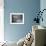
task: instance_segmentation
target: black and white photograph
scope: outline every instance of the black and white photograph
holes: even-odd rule
[[[24,24],[24,13],[10,13],[10,24]]]

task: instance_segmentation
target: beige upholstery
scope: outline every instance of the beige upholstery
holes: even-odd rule
[[[40,26],[36,25],[32,27],[32,33],[34,36],[34,41],[32,45],[30,46],[44,46],[45,43],[46,45],[46,29]]]
[[[44,29],[37,29],[39,30],[35,30],[35,46],[44,46],[44,35],[45,37],[44,33]]]

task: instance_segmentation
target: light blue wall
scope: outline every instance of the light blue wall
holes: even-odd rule
[[[35,18],[33,17],[37,17],[36,16],[35,12],[39,11],[40,7],[40,0],[4,0],[4,30],[5,40],[12,41],[16,41],[23,37],[31,30],[32,26],[32,20]],[[19,25],[18,23],[18,25],[14,24],[16,25],[11,25],[10,22],[10,13],[12,12],[16,12],[14,13],[19,12],[24,13],[24,24]]]
[[[43,17],[43,21],[44,22],[40,21],[40,25],[45,26],[46,28],[46,11],[44,11],[42,17]],[[43,11],[41,10],[46,9],[46,0],[41,0],[40,3],[40,10]]]

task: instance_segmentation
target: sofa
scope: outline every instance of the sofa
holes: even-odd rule
[[[46,28],[42,27],[44,26],[35,25],[33,26],[32,27],[32,33],[34,36],[34,43],[33,41],[32,46],[46,46]]]

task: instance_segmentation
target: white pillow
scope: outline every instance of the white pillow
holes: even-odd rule
[[[25,37],[21,39],[17,42],[17,46],[23,46],[25,38]]]

